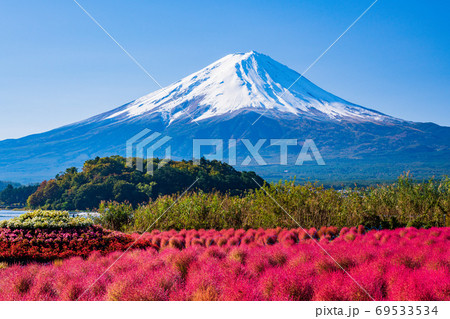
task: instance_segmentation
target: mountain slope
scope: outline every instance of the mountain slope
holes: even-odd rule
[[[405,121],[353,104],[323,90],[287,67],[265,55],[254,52],[229,55],[171,85],[110,111],[79,122],[40,134],[28,136],[21,139],[0,141],[0,180],[11,180],[23,182],[38,181],[52,177],[69,166],[79,166],[86,160],[96,156],[125,155],[126,141],[145,128],[171,137],[170,145],[174,159],[192,159],[192,140],[196,138],[209,139],[223,139],[225,144],[230,139],[249,139],[254,145],[258,139],[267,139],[261,150],[269,165],[277,163],[280,149],[269,145],[269,140],[283,138],[296,139],[301,142],[307,139],[314,140],[326,162],[330,163],[340,159],[382,163],[394,169],[393,174],[398,174],[411,162],[425,174],[448,174],[448,169],[440,160],[450,153],[450,128],[428,123],[416,123]],[[237,147],[238,166],[249,153],[241,142]],[[289,148],[289,158],[297,157],[301,147],[297,145]],[[310,177],[314,179],[316,174],[311,170]],[[333,167],[326,166],[331,172]]]
[[[243,111],[274,112],[327,120],[342,120],[362,122],[370,121],[375,122],[396,122],[396,119],[351,103],[323,90],[304,78],[300,78],[300,74],[279,63],[265,55],[252,51],[252,52],[229,55],[167,87],[154,92],[112,112],[108,112],[108,119],[130,119],[146,115],[159,113],[167,124],[179,120],[188,119],[197,121],[236,114]]]

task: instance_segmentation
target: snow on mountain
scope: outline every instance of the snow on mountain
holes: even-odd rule
[[[383,114],[351,103],[323,90],[303,77],[299,79],[300,74],[281,64],[265,55],[253,51],[246,53],[230,54],[202,69],[164,88],[147,95],[132,102],[125,106],[108,113],[108,119],[121,118],[128,119],[159,112],[168,124],[181,119],[200,121],[226,115],[233,115],[245,110],[250,110],[263,114],[290,114],[322,120],[345,120],[355,122],[396,122],[397,119]]]

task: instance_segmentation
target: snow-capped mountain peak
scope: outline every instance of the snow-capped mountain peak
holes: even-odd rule
[[[130,103],[125,106],[108,113],[108,118],[132,118],[156,113],[160,113],[167,124],[182,119],[200,121],[221,116],[232,116],[243,111],[253,111],[270,115],[280,116],[287,115],[303,116],[323,120],[346,120],[360,122],[390,122],[396,119],[380,113],[351,103],[323,90],[303,77],[299,79],[300,74],[294,71],[263,54],[253,51],[245,53],[230,54],[202,69],[164,88],[149,94]]]

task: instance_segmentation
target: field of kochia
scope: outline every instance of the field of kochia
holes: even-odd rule
[[[107,230],[82,220],[72,220],[67,213],[38,211],[1,224],[0,233],[0,300],[450,300],[450,227],[419,229],[411,227],[392,230],[366,230],[363,226],[348,228],[326,227],[305,229],[298,227],[294,228],[198,230],[162,231],[155,230],[141,234],[128,234]],[[32,251],[34,254],[20,255],[25,251]],[[47,222],[47,228],[40,227],[42,222]]]

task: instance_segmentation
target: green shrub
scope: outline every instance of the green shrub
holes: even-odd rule
[[[108,203],[102,202],[100,206],[98,211],[99,215],[95,220],[104,227],[110,229],[122,231],[125,231],[127,227],[133,219],[134,212],[131,204],[127,203],[123,203],[109,202]]]
[[[0,228],[22,229],[51,228],[70,228],[87,227],[93,225],[93,220],[81,217],[70,217],[69,213],[65,211],[51,211],[37,210],[35,211],[29,212],[8,220],[0,221]]]

